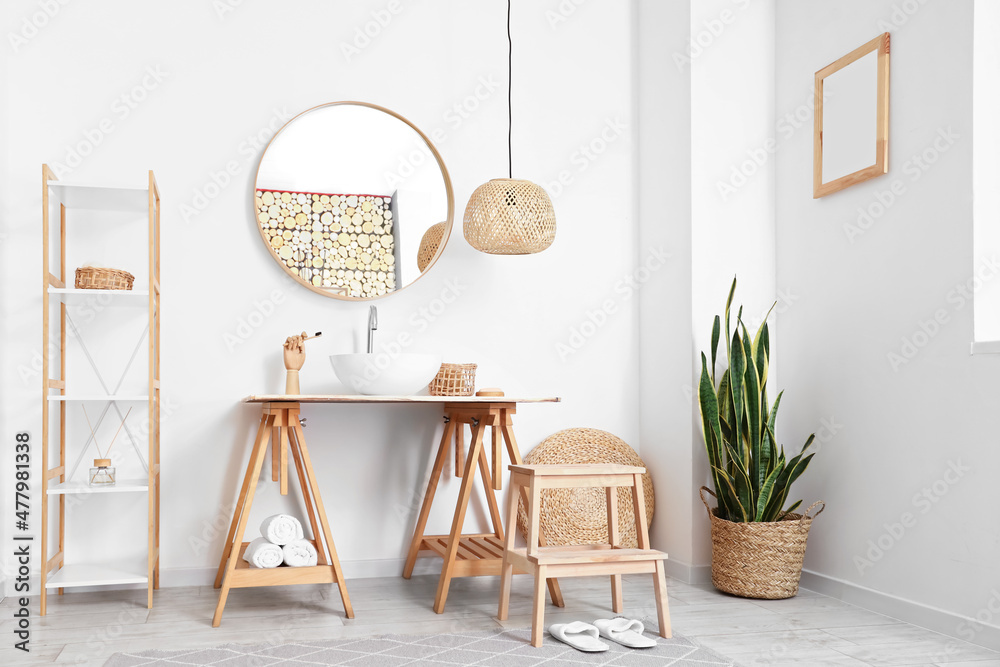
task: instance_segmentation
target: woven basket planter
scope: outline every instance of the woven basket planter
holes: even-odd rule
[[[130,290],[133,284],[134,277],[130,272],[116,269],[97,267],[82,267],[75,270],[75,288],[80,289]]]
[[[608,543],[607,516],[607,503],[605,490],[600,488],[571,488],[567,489],[546,489],[541,492],[540,517],[541,532],[549,546]],[[641,458],[627,443],[610,433],[598,429],[572,428],[555,433],[547,438],[524,457],[524,463],[529,465],[588,464],[614,464],[646,467]],[[623,487],[618,489],[618,504],[620,545],[626,548],[637,548],[636,527],[631,489]],[[644,505],[648,524],[652,522],[654,506],[654,492],[651,475],[647,472],[643,478]],[[526,535],[527,517],[522,499],[518,514],[518,525],[522,535]]]
[[[705,492],[716,495],[706,487],[701,487],[701,498],[710,515],[712,544],[712,583],[718,590],[738,596],[759,599],[783,599],[797,595],[809,531],[813,519],[825,509],[825,503],[818,501],[809,507],[804,514],[789,513],[779,522],[731,522],[716,516],[717,509],[710,508],[705,498]],[[820,509],[813,515],[808,514],[819,505]]]
[[[430,383],[428,387],[430,395],[437,396],[472,396],[475,389],[475,382],[476,364],[459,364],[443,363],[438,373]]]

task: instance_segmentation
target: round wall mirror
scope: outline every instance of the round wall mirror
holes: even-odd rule
[[[431,268],[448,241],[453,223],[454,203],[451,181],[441,156],[425,134],[406,119],[391,110],[361,102],[336,102],[312,108],[291,119],[270,141],[261,159],[255,182],[254,205],[257,226],[272,256],[290,276],[315,292],[338,299],[360,300],[384,297],[406,287]]]

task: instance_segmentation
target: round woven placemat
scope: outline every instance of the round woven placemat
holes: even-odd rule
[[[541,530],[548,545],[608,544],[607,507],[605,488],[582,488],[578,489],[544,489],[541,494]],[[524,463],[532,465],[604,463],[646,467],[640,457],[627,443],[610,433],[598,429],[572,428],[555,433],[544,440],[525,457]],[[621,547],[637,548],[636,530],[631,487],[618,488],[619,534]],[[654,491],[651,476],[648,470],[644,477],[644,502],[648,527],[652,520],[654,504]],[[523,500],[519,503],[518,526],[523,536],[527,534],[527,517]]]

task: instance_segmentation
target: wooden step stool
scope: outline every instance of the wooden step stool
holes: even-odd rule
[[[580,464],[576,465],[510,465],[511,477],[507,506],[507,529],[501,571],[501,586],[498,620],[507,620],[511,584],[514,567],[535,576],[531,644],[536,647],[542,646],[546,580],[550,578],[611,575],[612,606],[615,613],[623,613],[621,574],[649,573],[653,575],[659,629],[661,637],[670,638],[671,634],[663,560],[667,559],[667,554],[650,548],[646,519],[643,488],[644,467],[602,464]],[[540,503],[542,490],[548,488],[582,488],[586,487],[606,488],[609,544],[540,547]],[[632,491],[638,548],[624,548],[619,545],[617,487],[631,487]],[[515,540],[519,493],[520,489],[527,489],[528,528],[526,548],[515,548]]]

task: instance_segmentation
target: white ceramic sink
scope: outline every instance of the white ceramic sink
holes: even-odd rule
[[[441,365],[441,356],[432,354],[402,353],[392,356],[384,352],[331,355],[330,362],[339,380],[355,391],[365,395],[383,395],[400,396],[413,395],[425,388],[438,372]]]

